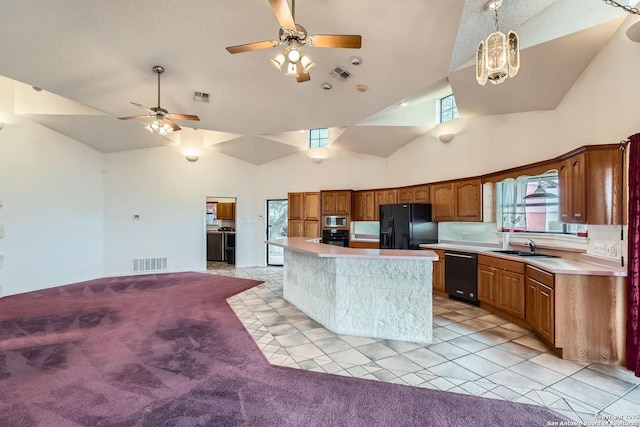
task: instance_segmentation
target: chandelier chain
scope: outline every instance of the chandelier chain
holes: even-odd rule
[[[495,14],[494,15],[494,20],[496,31],[497,32],[499,31],[498,14],[498,10],[497,12],[498,7],[495,7],[494,10]]]
[[[640,15],[640,10],[637,8],[626,5],[623,5],[614,0],[603,0],[606,4],[623,9],[629,13]]]

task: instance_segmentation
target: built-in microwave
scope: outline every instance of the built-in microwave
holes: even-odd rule
[[[344,228],[348,227],[347,221],[347,217],[345,216],[325,216],[324,219],[324,224],[325,228]]]

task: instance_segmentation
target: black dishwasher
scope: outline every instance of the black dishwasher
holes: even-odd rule
[[[477,254],[464,252],[452,251],[445,251],[445,291],[451,298],[460,299],[478,305],[479,303],[477,296]]]

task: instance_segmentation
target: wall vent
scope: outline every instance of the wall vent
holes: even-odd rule
[[[143,272],[156,271],[167,270],[167,257],[160,257],[158,258],[142,258],[133,260],[133,272]]]
[[[351,73],[344,69],[340,67],[337,67],[333,70],[332,70],[330,74],[335,78],[337,79],[344,80],[348,79],[351,75]]]
[[[208,103],[209,103],[210,94],[209,93],[199,92],[195,91],[197,92],[194,92],[193,100],[197,102]]]

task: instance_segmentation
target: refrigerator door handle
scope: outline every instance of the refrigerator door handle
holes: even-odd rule
[[[389,223],[390,241],[390,248],[392,249],[396,249],[395,244],[395,228],[394,219],[392,215],[389,219]]]

